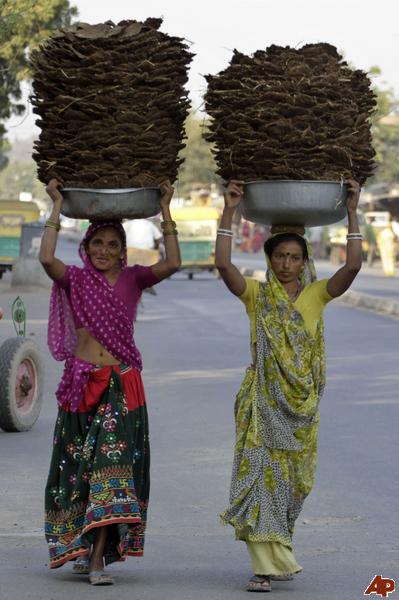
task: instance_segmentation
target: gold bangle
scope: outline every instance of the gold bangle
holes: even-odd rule
[[[161,222],[161,227],[163,230],[165,226],[169,226],[169,225],[174,227],[175,229],[177,225],[175,221],[171,220],[165,220]]]
[[[163,235],[165,236],[172,235],[176,235],[176,236],[178,235],[178,231],[175,229],[173,230],[163,231]]]
[[[59,222],[58,223],[49,219],[46,221],[46,225],[49,224],[54,226],[58,228],[58,230],[61,229],[61,226]]]
[[[61,228],[60,224],[55,223],[51,221],[46,221],[45,226],[44,224],[45,229],[46,227],[55,229],[58,233],[59,232]]]

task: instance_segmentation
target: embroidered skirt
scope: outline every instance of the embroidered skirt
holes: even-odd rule
[[[106,564],[122,560],[129,556],[142,556],[143,550],[149,492],[149,470],[150,462],[147,414],[144,391],[139,370],[121,365],[96,369],[91,372],[83,401],[77,413],[60,408],[55,427],[53,452],[45,496],[45,533],[50,555],[50,567],[55,568],[82,555],[88,555],[94,538],[95,527],[108,526],[104,558]]]

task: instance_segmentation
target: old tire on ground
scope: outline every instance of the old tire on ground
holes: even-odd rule
[[[23,338],[9,338],[0,347],[0,427],[6,431],[28,431],[36,421],[40,413],[43,399],[44,364],[40,351],[36,344],[31,340]]]

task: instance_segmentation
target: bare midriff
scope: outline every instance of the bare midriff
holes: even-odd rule
[[[84,328],[79,328],[77,331],[78,342],[75,354],[76,358],[78,358],[92,364],[102,366],[117,365],[121,363],[114,357]]]

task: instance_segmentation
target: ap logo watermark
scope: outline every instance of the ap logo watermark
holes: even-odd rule
[[[375,594],[378,596],[385,598],[390,594],[395,591],[395,580],[388,578],[384,578],[380,575],[375,575],[369,585],[364,592],[364,596]]]

